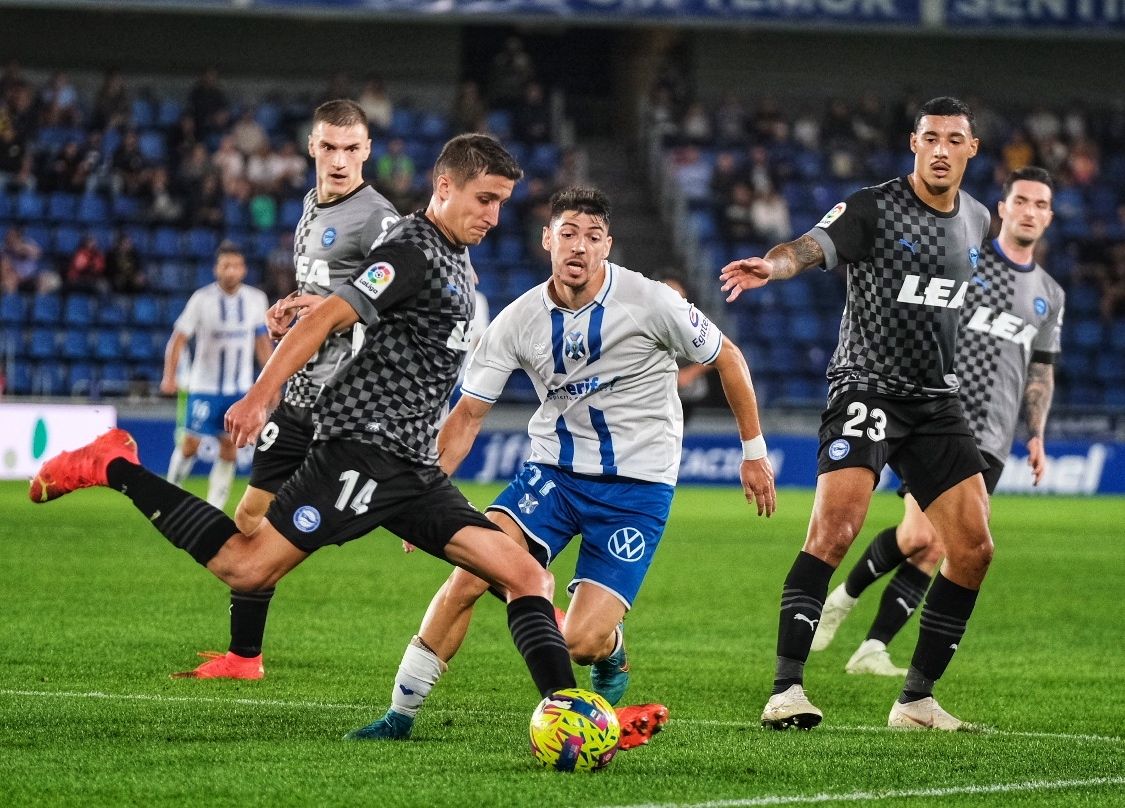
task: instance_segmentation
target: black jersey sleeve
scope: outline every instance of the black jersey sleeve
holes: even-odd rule
[[[428,263],[424,254],[417,245],[406,242],[392,242],[382,244],[370,252],[363,267],[337,289],[335,294],[345,300],[356,312],[363,323],[371,325],[379,321],[379,313],[418,294],[424,286],[428,273]]]
[[[863,260],[871,255],[877,230],[878,212],[873,189],[863,188],[832,208],[808,233],[821,247],[825,255],[825,268],[829,270],[841,265]]]

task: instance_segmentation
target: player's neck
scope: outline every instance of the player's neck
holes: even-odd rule
[[[316,201],[318,205],[324,205],[332,203],[344,198],[355,192],[359,188],[363,181],[357,183],[346,191],[342,193],[335,193],[325,190],[318,184],[316,190]]]
[[[936,189],[930,186],[915,173],[908,175],[907,179],[917,197],[927,206],[943,213],[949,213],[955,209],[959,190],[959,185],[943,189]]]
[[[1022,245],[1005,236],[1002,231],[996,239],[997,244],[1004,255],[1013,263],[1026,266],[1034,262],[1034,256],[1035,242],[1027,245]]]
[[[605,268],[580,289],[575,289],[556,282],[555,277],[550,279],[547,286],[548,294],[552,301],[563,308],[573,311],[581,309],[594,300],[602,290],[606,280]]]

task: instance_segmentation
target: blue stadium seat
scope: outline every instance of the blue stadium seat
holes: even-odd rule
[[[124,326],[129,320],[129,303],[127,298],[119,295],[115,295],[101,300],[100,304],[97,309],[96,320],[98,324],[106,326]]]
[[[174,295],[165,299],[162,306],[163,316],[163,321],[169,328],[173,325],[175,321],[185,309],[188,299],[188,295]]]
[[[123,221],[132,222],[141,220],[144,216],[144,206],[139,198],[121,194],[113,197],[111,205],[112,215],[113,219],[120,222]]]
[[[156,125],[164,129],[168,129],[177,125],[183,113],[183,107],[179,100],[169,97],[165,97],[160,100],[156,115]]]
[[[2,227],[4,220],[14,219],[15,201],[15,197],[7,193],[4,187],[0,184],[0,227]]]
[[[502,235],[496,241],[496,258],[498,262],[508,265],[521,263],[525,256],[523,244],[521,237],[514,235]]]
[[[64,313],[61,323],[72,328],[76,327],[82,328],[91,324],[94,320],[95,302],[93,296],[81,294],[72,294],[67,297],[64,307]]]
[[[400,106],[396,106],[393,111],[389,134],[393,137],[401,137],[407,139],[413,139],[415,133],[416,115],[415,111],[405,107]]]
[[[154,125],[156,121],[155,110],[152,103],[147,98],[139,97],[133,100],[131,107],[131,122],[132,126],[139,129],[143,129]]]
[[[46,359],[56,356],[57,334],[53,328],[43,327],[37,327],[30,330],[28,337],[26,355],[36,359]]]
[[[1068,290],[1065,304],[1067,316],[1082,319],[1096,316],[1100,302],[1100,293],[1095,287],[1085,284],[1075,284]]]
[[[165,163],[167,158],[167,146],[164,133],[156,129],[148,129],[141,132],[138,138],[138,149],[143,157],[152,163],[160,165]]]
[[[35,295],[32,301],[30,316],[30,321],[37,324],[54,325],[61,323],[62,302],[60,297],[55,294]]]
[[[1095,361],[1095,371],[1097,378],[1110,387],[1118,386],[1125,381],[1125,355],[1111,351],[1106,351],[1099,354]]]
[[[1104,330],[1101,323],[1095,320],[1085,320],[1074,324],[1073,331],[1073,340],[1075,345],[1082,348],[1095,348],[1099,346],[1103,343],[1104,335]]]
[[[552,177],[558,169],[559,161],[559,147],[552,143],[540,143],[533,147],[526,169],[531,175],[546,177]]]
[[[97,194],[85,194],[79,199],[77,214],[78,221],[87,224],[108,224],[110,220],[110,209],[105,198]]]
[[[24,221],[38,221],[43,219],[46,208],[46,200],[43,195],[29,190],[24,190],[17,194],[14,213],[17,220]]]
[[[29,297],[16,293],[0,295],[0,324],[18,325],[23,323],[27,317]]]
[[[190,229],[184,239],[186,255],[193,258],[209,259],[213,257],[218,246],[218,239],[214,231],[207,228],[198,227]]]
[[[72,327],[65,332],[63,339],[61,351],[61,355],[68,360],[77,360],[86,359],[89,355],[88,335],[85,329]]]
[[[129,369],[124,363],[116,362],[109,362],[102,366],[99,373],[99,387],[102,393],[108,395],[122,395],[128,391]]]
[[[156,348],[151,337],[146,330],[132,330],[126,335],[125,357],[131,360],[142,362],[153,360],[157,355]]]
[[[40,362],[35,373],[35,387],[39,395],[56,396],[62,396],[69,392],[67,388],[66,377],[66,366],[59,361],[49,361]]]
[[[222,208],[225,227],[229,229],[234,228],[241,229],[245,229],[249,223],[246,205],[238,199],[231,197],[224,197]]]
[[[257,106],[254,116],[255,121],[268,133],[271,134],[278,132],[281,126],[282,112],[279,105],[270,101],[263,101]]]
[[[303,204],[301,199],[291,197],[284,200],[280,208],[278,219],[278,226],[285,229],[290,230],[294,229],[299,222],[303,211]]]
[[[32,393],[33,382],[30,362],[20,360],[14,360],[8,364],[7,391],[14,395],[28,395]]]
[[[76,216],[78,205],[78,199],[76,195],[65,192],[58,191],[52,193],[48,196],[46,216],[49,220],[59,222],[66,222],[73,221]]]
[[[445,116],[437,113],[429,112],[421,115],[417,125],[417,131],[418,135],[431,141],[440,141],[444,142],[449,136],[450,128],[449,123]]]
[[[95,358],[105,361],[119,360],[122,355],[120,334],[116,329],[100,329],[94,332],[92,348],[92,353]]]
[[[15,356],[19,351],[22,340],[21,330],[18,326],[9,324],[0,323],[0,366],[7,359]]]
[[[174,228],[168,227],[157,227],[153,233],[148,251],[157,258],[181,258],[180,232]]]
[[[45,251],[50,252],[52,237],[52,233],[50,227],[44,223],[30,222],[24,225],[24,235],[44,249]]]
[[[82,231],[77,227],[70,225],[61,225],[55,228],[52,240],[52,251],[57,255],[69,257],[73,255],[80,245],[82,238]]]
[[[159,300],[154,296],[142,293],[134,298],[132,307],[131,322],[135,325],[145,327],[156,327],[161,325],[161,316]]]
[[[72,395],[88,395],[97,379],[92,365],[87,362],[71,362],[67,375],[68,392]]]
[[[1110,325],[1109,334],[1109,343],[1113,350],[1118,351],[1125,352],[1125,320],[1119,319]]]
[[[488,130],[501,140],[505,140],[510,137],[512,128],[512,115],[508,110],[496,109],[488,112],[486,118]]]

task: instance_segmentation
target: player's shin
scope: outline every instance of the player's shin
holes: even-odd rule
[[[857,599],[871,584],[900,565],[906,557],[898,546],[896,537],[897,527],[890,527],[880,532],[870,543],[846,579],[845,586],[847,594]]]
[[[527,595],[508,602],[508,623],[515,645],[523,657],[537,688],[544,697],[557,690],[576,687],[576,683],[571,665],[569,651],[557,624],[553,605],[544,597],[537,595]]]
[[[798,555],[784,583],[781,601],[777,647],[777,664],[773,693],[780,694],[795,684],[803,684],[803,669],[811,648],[811,644],[827,595],[829,582],[834,569],[831,565],[802,550]]]
[[[926,697],[932,694],[934,682],[943,675],[962,639],[969,618],[973,610],[978,592],[961,586],[949,580],[939,573],[930,589],[921,615],[919,636],[909,672],[899,701],[904,703]]]
[[[888,644],[905,625],[915,610],[922,602],[930,582],[930,576],[911,563],[902,563],[883,593],[879,609],[867,637]]]
[[[231,460],[224,460],[220,458],[215,460],[210,473],[207,498],[208,503],[217,508],[223,509],[227,502],[235,473],[235,462]]]
[[[252,658],[261,655],[268,609],[276,589],[272,588],[247,592],[231,590],[230,596],[230,631],[231,637],[229,651],[241,657]]]
[[[414,719],[434,686],[448,667],[418,636],[414,636],[407,647],[397,672],[391,698],[391,710]]]
[[[133,503],[174,546],[185,551],[202,566],[206,566],[228,540],[239,532],[234,522],[222,512],[137,464],[118,458],[109,463],[106,472],[108,486],[126,495]]]
[[[188,457],[185,456],[180,446],[177,445],[174,449],[170,459],[167,480],[176,485],[182,485],[184,481],[190,474],[196,459],[195,455]]]

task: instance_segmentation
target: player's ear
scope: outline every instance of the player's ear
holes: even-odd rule
[[[310,133],[308,140],[307,146],[308,150],[308,154],[310,157],[315,159],[315,151],[314,140],[312,134]]]
[[[372,141],[369,137],[364,143],[363,152],[363,161],[365,162],[370,157],[372,145]]]
[[[912,132],[910,135],[909,145],[912,153],[917,154],[916,133]]]
[[[612,248],[613,242],[613,237],[607,234],[604,241],[605,245],[606,254],[608,255]]]
[[[978,152],[980,143],[980,139],[975,137],[970,140],[970,158],[976,156]]]
[[[542,237],[541,241],[543,249],[550,252],[551,248],[551,227],[549,225],[543,227],[542,232]]]

